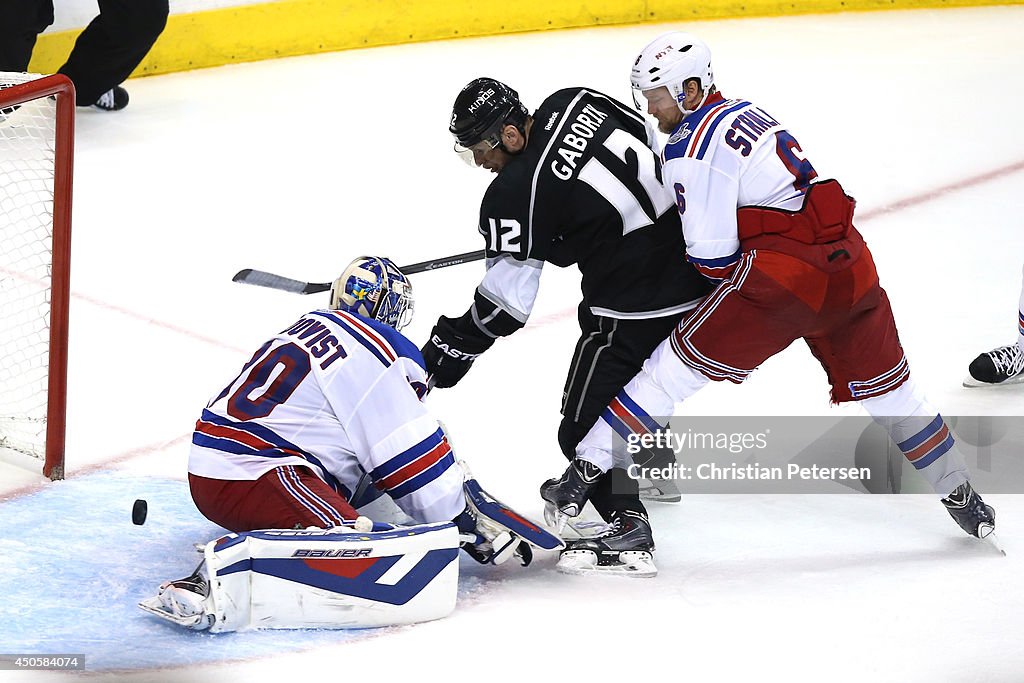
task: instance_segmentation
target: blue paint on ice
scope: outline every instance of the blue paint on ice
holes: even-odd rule
[[[85,653],[87,670],[141,669],[260,657],[340,642],[367,635],[367,631],[320,630],[254,631],[237,634],[213,634],[187,631],[143,612],[135,604],[154,594],[160,582],[189,575],[202,559],[192,544],[212,540],[226,532],[202,517],[194,507],[185,482],[106,472],[53,483],[38,492],[0,503],[0,648],[7,653]],[[132,525],[132,505],[138,497],[148,500],[149,514],[144,526]]]

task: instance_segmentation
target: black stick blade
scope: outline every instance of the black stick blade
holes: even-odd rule
[[[232,279],[236,282],[301,294],[309,294],[330,290],[330,283],[311,283],[299,281],[263,271],[251,269],[242,269]]]

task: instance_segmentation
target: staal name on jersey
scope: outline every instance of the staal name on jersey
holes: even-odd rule
[[[748,156],[752,150],[753,144],[767,131],[781,125],[764,111],[758,108],[753,108],[737,115],[729,130],[725,135],[725,140],[728,145],[740,152],[743,157]]]

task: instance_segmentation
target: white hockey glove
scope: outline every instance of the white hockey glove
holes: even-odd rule
[[[459,530],[461,548],[475,560],[482,564],[500,565],[514,556],[519,557],[523,566],[528,566],[532,560],[532,552],[529,545],[515,534],[506,529],[500,528],[475,512],[468,503],[466,509],[453,520]]]

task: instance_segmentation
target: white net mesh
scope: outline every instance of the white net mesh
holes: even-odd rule
[[[56,103],[53,97],[43,97],[15,107],[0,104],[0,448],[39,458],[44,458],[47,411],[47,390],[54,189]],[[42,77],[36,74],[0,73],[0,99],[8,86]]]

